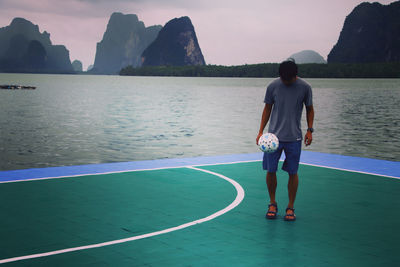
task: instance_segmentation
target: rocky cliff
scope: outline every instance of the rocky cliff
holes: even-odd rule
[[[304,50],[297,53],[291,55],[290,58],[293,58],[297,64],[301,64],[314,63],[322,64],[326,63],[326,61],[320,54],[315,51],[311,50]]]
[[[40,72],[63,73],[69,73],[73,72],[69,56],[69,51],[62,45],[52,45],[50,38],[50,34],[45,31],[40,33],[38,25],[35,25],[31,22],[22,18],[14,18],[10,25],[2,28],[0,28],[0,71],[7,72]]]
[[[143,66],[150,66],[171,65],[175,66],[190,65],[205,65],[205,61],[199,45],[193,25],[189,17],[182,17],[173,19],[167,23],[159,33],[155,41],[149,45],[149,47],[143,52],[142,57]]]
[[[116,74],[124,67],[130,65],[137,67],[141,65],[141,54],[149,44],[153,42],[162,27],[159,25],[155,26],[145,27],[144,23],[138,19],[137,15],[131,14],[125,15],[121,13],[113,13],[108,23],[106,31],[101,42],[97,43],[96,55],[93,69],[91,69],[91,72],[107,74]]]
[[[78,60],[74,60],[72,63],[73,70],[76,72],[81,72],[83,71],[83,67],[82,62]]]
[[[379,62],[396,62],[400,61],[400,0],[387,5],[383,5],[379,3],[362,3],[355,8],[346,18],[338,42],[333,48],[328,56],[328,62],[331,63],[335,62],[354,63]]]

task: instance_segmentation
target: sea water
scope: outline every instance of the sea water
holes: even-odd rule
[[[266,87],[272,78],[203,78],[181,77],[137,77],[81,75],[11,74],[0,74],[0,84],[16,84],[37,86],[37,90],[0,90],[0,170],[115,162],[260,152],[255,140],[258,132]],[[307,150],[397,161],[400,161],[400,79],[305,79],[312,85],[315,114],[313,141],[312,146],[302,148]],[[304,109],[302,120],[303,135],[307,127]]]

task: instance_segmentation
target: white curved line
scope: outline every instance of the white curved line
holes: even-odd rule
[[[211,220],[226,213],[234,208],[240,204],[243,199],[245,194],[243,189],[240,184],[233,180],[223,175],[207,170],[198,168],[191,166],[185,166],[188,168],[195,170],[200,171],[214,175],[223,179],[227,181],[233,185],[236,189],[237,193],[235,200],[229,205],[223,209],[216,212],[206,217],[187,223],[174,227],[158,231],[136,236],[121,239],[105,242],[83,246],[69,248],[42,253],[34,254],[23,256],[16,257],[0,260],[0,264],[29,259],[49,256],[59,254],[88,249],[95,248],[117,244],[136,240],[154,236],[178,230],[185,228]]]

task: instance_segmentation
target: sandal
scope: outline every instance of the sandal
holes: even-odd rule
[[[296,220],[296,216],[294,212],[294,208],[288,208],[290,207],[286,208],[286,215],[284,216],[284,220],[287,221],[292,221]],[[294,213],[290,214],[287,214],[287,211],[290,210]]]
[[[266,218],[271,219],[275,219],[277,216],[278,209],[277,204],[278,203],[272,203],[268,205],[268,210],[266,216]],[[270,211],[270,207],[273,206],[274,206],[276,210],[277,211]],[[268,215],[271,214],[273,215]]]

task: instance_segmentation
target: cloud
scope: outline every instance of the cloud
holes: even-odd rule
[[[77,0],[77,1],[89,3],[98,5],[111,6],[116,4],[120,6],[123,5],[136,5],[144,7],[158,8],[162,7],[173,8],[187,8],[194,9],[199,8],[210,7],[210,4],[214,4],[218,3],[226,5],[226,1],[213,1],[207,0],[199,1],[177,0],[115,0],[111,1],[107,0]]]
[[[146,26],[158,24],[163,25],[172,18],[186,15],[190,17],[195,27],[201,47],[207,63],[229,65],[266,62],[279,62],[295,52],[306,49],[311,49],[315,50],[325,57],[338,39],[345,17],[363,0],[304,0],[300,1],[290,0],[277,1],[273,0],[200,0],[196,1],[180,0],[35,0],[0,0],[0,26],[7,26],[14,17],[23,17],[39,25],[41,31],[45,30],[50,33],[54,44],[65,44],[70,51],[71,59],[81,59],[86,67],[94,62],[96,43],[101,40],[111,13],[118,11],[127,14],[137,14],[140,20],[144,21]],[[394,1],[383,0],[379,3],[387,4]]]

